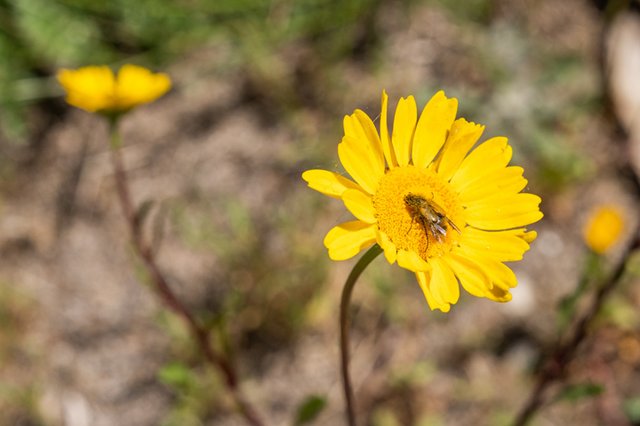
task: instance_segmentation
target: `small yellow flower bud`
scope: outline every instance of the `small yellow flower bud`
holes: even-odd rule
[[[603,254],[611,248],[620,238],[624,225],[624,221],[619,209],[613,206],[598,206],[591,214],[583,231],[584,242],[590,249],[599,254]]]

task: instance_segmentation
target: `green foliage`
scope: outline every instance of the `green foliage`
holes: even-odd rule
[[[26,59],[23,55],[24,52],[18,47],[13,39],[0,30],[0,57],[5,58],[12,58],[12,60],[6,60],[0,61],[0,124],[0,131],[8,138],[14,140],[18,139],[26,133],[26,126],[22,118],[25,110],[24,105],[16,101],[18,98],[15,82],[24,76],[23,74],[26,67]],[[0,15],[2,12],[0,5]]]
[[[626,399],[623,403],[623,409],[628,419],[631,423],[636,424],[640,423],[640,396],[637,396]]]
[[[182,392],[188,392],[189,390],[194,388],[197,381],[191,369],[190,369],[184,364],[178,362],[174,362],[164,366],[158,373],[158,379],[165,384]]]
[[[400,420],[398,420],[397,415],[391,410],[387,408],[378,408],[373,412],[372,419],[371,423],[375,426],[400,426],[401,424]]]
[[[489,0],[470,0],[462,2],[454,0],[430,0],[435,4],[437,4],[451,12],[453,16],[463,19],[479,22],[488,22],[490,19],[493,1]]]
[[[426,361],[420,361],[415,363],[402,366],[396,371],[393,372],[393,376],[391,382],[395,387],[409,387],[423,385],[430,382],[435,376],[437,367],[432,362]]]
[[[598,396],[604,392],[604,388],[602,385],[594,383],[581,383],[579,384],[569,385],[563,388],[555,398],[556,401],[562,401],[577,402],[584,399]]]
[[[563,333],[575,317],[578,304],[594,282],[600,282],[603,277],[604,270],[603,259],[593,252],[589,252],[585,261],[580,279],[574,291],[560,300],[557,310],[559,332]]]
[[[34,384],[22,387],[12,385],[0,382],[0,413],[1,415],[0,420],[9,421],[5,424],[27,424],[35,426],[45,425],[46,424],[42,419],[38,409],[38,402],[39,394]]]
[[[614,294],[606,301],[598,317],[599,321],[606,324],[611,324],[622,330],[636,330],[640,323],[637,307],[631,298],[624,294]]]
[[[93,63],[99,63],[108,61],[110,56],[106,45],[102,42],[100,31],[95,21],[87,20],[84,15],[53,1],[47,0],[16,0],[14,4],[14,16],[17,29],[25,44],[29,49],[30,59],[37,65],[44,65],[61,66],[70,64]]]
[[[294,424],[296,426],[307,424],[315,420],[319,414],[323,411],[326,406],[327,402],[325,397],[317,395],[311,395],[304,400],[300,405],[297,410],[296,418]]]
[[[211,321],[216,323],[220,330],[225,329],[225,323],[230,324],[229,334],[238,335],[241,341],[244,335],[253,334],[253,341],[276,346],[295,338],[298,331],[304,327],[307,314],[307,307],[321,287],[324,275],[324,262],[319,262],[316,248],[308,246],[309,234],[301,233],[297,223],[291,221],[291,217],[303,217],[309,206],[304,203],[271,210],[268,215],[255,213],[244,203],[229,195],[219,195],[214,202],[200,193],[184,203],[176,202],[171,208],[171,222],[179,237],[186,246],[194,250],[205,250],[216,254],[222,266],[216,272],[216,279],[220,293],[216,295],[213,304]],[[269,240],[269,233],[276,228],[282,239],[282,247],[276,251],[265,246]]]
[[[11,142],[28,138],[25,115],[28,107],[24,95],[17,93],[16,84],[25,79],[48,81],[57,68],[103,63],[112,64],[131,62],[158,67],[165,65],[174,58],[217,38],[224,38],[236,48],[238,65],[244,65],[260,79],[273,73],[274,53],[285,44],[304,38],[322,60],[335,60],[353,49],[354,38],[365,28],[370,28],[369,21],[377,10],[378,0],[356,0],[348,2],[333,0],[286,0],[271,2],[256,0],[198,0],[179,2],[172,0],[154,0],[97,2],[86,0],[18,0],[8,3],[0,0],[0,56],[11,59],[0,62],[0,130]],[[29,96],[30,101],[59,95],[46,84],[35,83],[36,92]]]
[[[183,363],[176,361],[164,366],[158,373],[158,379],[172,391],[176,399],[172,409],[162,423],[163,426],[199,426],[203,424],[203,420],[217,404],[219,385],[216,373],[209,370],[197,371]]]
[[[588,169],[588,161],[583,156],[559,139],[558,135],[549,130],[553,125],[540,125],[538,130],[534,130],[531,136],[535,151],[540,163],[539,172],[539,180],[551,188],[559,189],[586,176]]]

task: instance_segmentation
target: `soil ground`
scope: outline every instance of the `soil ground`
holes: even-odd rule
[[[157,260],[181,299],[204,319],[224,318],[246,393],[270,424],[290,424],[297,407],[311,394],[326,397],[327,407],[313,424],[342,424],[343,406],[339,377],[336,317],[341,286],[354,262],[329,262],[321,242],[326,230],[349,217],[341,205],[308,190],[299,175],[308,168],[338,169],[336,151],[342,116],[359,107],[377,118],[382,87],[395,99],[413,93],[421,104],[440,87],[459,99],[463,117],[488,125],[485,135],[508,134],[516,152],[514,163],[525,166],[530,191],[542,195],[545,219],[534,227],[540,236],[522,262],[512,265],[520,281],[511,303],[501,305],[465,295],[449,314],[430,312],[412,275],[380,258],[364,276],[354,292],[352,371],[361,418],[371,425],[506,425],[532,388],[531,369],[557,335],[558,302],[575,288],[586,257],[580,232],[590,206],[607,202],[621,206],[633,230],[638,204],[628,179],[620,173],[626,141],[607,114],[600,61],[605,19],[588,2],[494,1],[489,22],[473,24],[435,3],[415,7],[408,17],[392,6],[378,17],[381,37],[373,60],[353,59],[324,69],[302,42],[285,47],[273,59],[281,71],[272,87],[264,75],[224,67],[231,49],[224,43],[192,52],[168,70],[176,86],[168,96],[127,116],[123,122],[124,156],[136,203],[153,200],[147,236],[162,235]],[[55,122],[3,186],[0,226],[1,327],[0,340],[1,424],[128,425],[185,424],[237,425],[243,422],[231,411],[214,373],[205,370],[179,321],[164,310],[147,285],[145,274],[129,245],[127,230],[118,206],[109,160],[107,127],[99,118],[71,109]],[[626,425],[640,394],[640,289],[637,278],[626,281],[613,297],[572,366],[568,383],[603,385],[602,394],[548,406],[537,418],[536,425]],[[159,379],[159,372],[177,359],[195,373],[194,383],[184,388]],[[295,101],[281,102],[281,93],[296,93]]]

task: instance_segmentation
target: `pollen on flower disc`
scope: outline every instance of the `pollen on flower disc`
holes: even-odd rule
[[[398,249],[416,252],[423,260],[433,256],[440,256],[450,250],[457,240],[458,233],[449,228],[446,236],[439,241],[432,235],[428,235],[420,224],[415,221],[405,203],[405,196],[410,193],[421,197],[439,207],[444,215],[461,229],[464,225],[463,209],[449,184],[430,169],[423,169],[408,165],[408,166],[391,169],[382,178],[378,189],[373,197],[373,203],[379,229],[387,235]]]

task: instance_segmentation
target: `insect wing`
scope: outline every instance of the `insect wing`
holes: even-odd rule
[[[444,236],[446,234],[446,230],[440,224],[443,218],[456,232],[461,233],[460,229],[443,213],[441,208],[434,202],[429,202],[429,209],[435,213],[438,217],[438,221],[435,221],[440,229],[441,229]]]
[[[445,217],[447,222],[456,232],[461,233],[460,229],[447,217]]]
[[[446,230],[444,227],[443,228],[439,222],[434,222],[432,223],[431,224],[432,232],[434,235],[439,240],[441,235],[442,236],[446,236]]]

